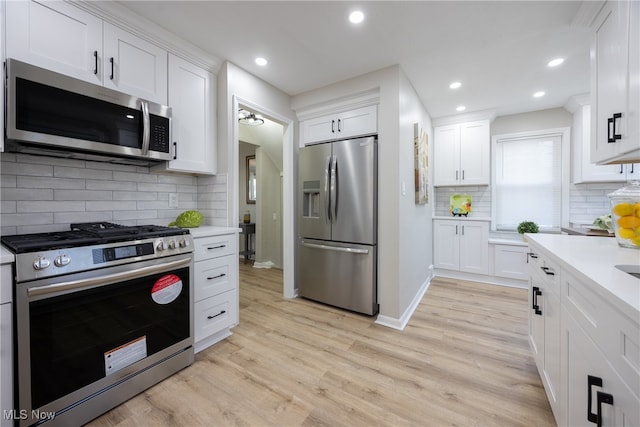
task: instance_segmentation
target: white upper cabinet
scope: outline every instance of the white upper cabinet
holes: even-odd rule
[[[38,2],[34,1],[6,1],[6,54],[8,58],[13,58],[92,83],[102,84],[102,20],[65,2],[59,1]]]
[[[167,52],[159,47],[143,40],[117,27],[105,22],[104,27],[103,71],[104,79],[104,86],[122,92],[139,96],[145,99],[165,105],[167,104]]]
[[[607,163],[634,160],[640,161],[640,69],[640,1],[608,1],[601,10],[594,22],[595,34],[592,45],[591,60],[592,131],[591,160],[596,163]]]
[[[301,145],[305,145],[313,143],[354,137],[373,134],[377,133],[377,106],[373,105],[356,109],[309,119],[301,122]]]
[[[434,129],[434,186],[483,185],[488,185],[490,181],[490,123],[487,119],[473,122],[436,127]]]
[[[6,49],[7,57],[13,58],[63,74],[162,104],[167,104],[167,52],[162,49],[108,23],[104,22],[99,18],[66,2],[58,1],[39,2],[31,1],[6,1],[6,32],[7,36]]]
[[[154,168],[170,171],[206,174],[214,174],[216,170],[216,150],[214,120],[216,114],[214,101],[216,84],[215,77],[207,71],[181,59],[173,55],[169,55],[169,103],[172,108],[172,134],[176,159]]]

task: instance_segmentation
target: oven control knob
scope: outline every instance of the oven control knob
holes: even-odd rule
[[[57,267],[63,267],[69,264],[71,261],[70,257],[67,255],[60,255],[54,259],[54,265]]]
[[[42,270],[48,268],[50,265],[50,260],[44,257],[38,257],[33,263],[33,268],[36,270]]]
[[[172,240],[173,241],[170,241],[168,245],[169,249],[175,249],[176,247],[176,242]]]
[[[189,244],[188,240],[183,238],[179,240],[179,247],[184,248],[188,246]]]
[[[166,245],[164,241],[159,241],[156,247],[158,251],[163,251],[167,249]]]

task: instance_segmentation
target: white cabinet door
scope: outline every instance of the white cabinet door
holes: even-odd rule
[[[527,251],[525,246],[505,245],[495,245],[494,246],[494,276],[523,280],[528,280],[529,276],[528,272],[526,254]]]
[[[452,125],[450,126],[435,127],[434,132],[434,186],[450,186],[459,184],[460,140],[460,125]]]
[[[460,271],[479,274],[488,274],[488,223],[476,221],[461,221],[459,225],[460,229],[460,258],[459,265]]]
[[[211,73],[170,54],[169,59],[169,104],[172,108],[172,136],[175,143],[176,159],[157,167],[172,171],[206,174],[214,174],[216,170],[216,146],[214,134],[215,112],[215,78]]]
[[[301,124],[301,135],[302,145],[304,145],[316,142],[332,140],[336,137],[336,115],[328,115],[303,121]]]
[[[488,120],[443,126],[434,128],[434,186],[479,185],[488,185],[490,181],[490,125]]]
[[[460,128],[460,183],[464,185],[488,185],[490,181],[490,171],[489,167],[490,161],[490,147],[489,143],[490,139],[490,130],[488,121],[476,121],[462,124]]]
[[[167,52],[157,46],[143,40],[117,27],[105,22],[104,27],[104,59],[103,64],[104,86],[116,90],[140,97],[163,105],[167,105]]]
[[[595,34],[592,46],[592,63],[591,67],[592,79],[592,136],[591,160],[595,162],[604,162],[633,151],[640,151],[638,147],[638,137],[640,133],[640,93],[640,84],[638,77],[640,71],[638,55],[640,32],[638,28],[640,24],[640,5],[634,1],[607,1],[595,22]]]
[[[337,120],[338,138],[347,138],[373,134],[377,132],[377,106],[373,105],[340,113],[337,116]]]
[[[102,20],[63,1],[6,1],[6,53],[8,58],[12,58],[96,84],[102,84]]]
[[[459,254],[460,250],[460,241],[459,236],[460,228],[458,221],[442,220],[434,220],[434,225],[433,229],[434,237],[434,267],[450,270],[458,270],[460,266]]]
[[[374,134],[377,132],[377,106],[373,105],[356,109],[305,120],[300,124],[301,142],[301,146],[314,143]]]
[[[13,407],[13,359],[12,352],[13,348],[12,343],[12,303],[0,304],[0,410],[7,410]],[[10,417],[2,416],[0,425],[4,427],[13,426],[13,422]],[[6,265],[10,270],[10,265]]]
[[[623,426],[627,427],[640,425],[640,401],[620,378],[592,340],[587,335],[567,310],[563,310],[563,325],[562,360],[567,362],[563,374],[563,380],[562,384],[564,405],[560,425],[577,426],[597,425],[608,426]],[[598,397],[602,403],[598,405]]]
[[[529,318],[529,340],[536,364],[542,376],[544,361],[544,334],[545,330],[543,313],[545,294],[543,291],[543,286],[542,281],[538,274],[532,272],[530,279],[530,283],[528,300]]]

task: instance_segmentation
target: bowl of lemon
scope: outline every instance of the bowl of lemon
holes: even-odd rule
[[[628,185],[609,194],[611,204],[612,224],[618,244],[622,247],[640,249],[640,181],[633,181]]]

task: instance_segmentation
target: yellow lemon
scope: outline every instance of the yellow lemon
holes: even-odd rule
[[[635,229],[639,227],[640,227],[640,218],[637,217],[633,215],[627,215],[629,216],[624,216],[618,219],[617,223],[621,228],[630,229]]]
[[[636,232],[635,234],[634,230],[626,228],[619,228],[618,231],[618,236],[625,239],[630,239],[635,237],[636,236]]]
[[[635,216],[640,218],[640,202],[633,204],[633,208],[634,210]]]
[[[634,213],[634,206],[629,203],[624,202],[618,204],[614,206],[612,210],[615,215],[619,217],[623,217],[631,215],[635,214]]]
[[[634,244],[636,246],[640,246],[640,236],[637,236],[631,239],[632,244]]]

